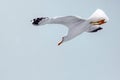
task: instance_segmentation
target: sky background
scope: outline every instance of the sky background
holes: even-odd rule
[[[1,0],[0,3],[0,80],[120,80],[120,25],[120,9],[119,11],[120,4],[120,0]],[[67,32],[67,28],[61,25],[53,25],[35,26],[31,25],[30,20],[34,18],[44,16],[51,17],[60,16],[77,15],[87,19],[94,11],[99,8],[106,12],[110,19],[108,23],[104,25],[102,30],[96,33],[84,33],[80,35],[72,40],[65,43],[58,47],[57,44],[61,39]]]

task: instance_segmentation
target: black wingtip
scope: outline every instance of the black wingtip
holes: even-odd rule
[[[103,29],[103,28],[100,27],[96,29],[92,31],[89,32],[96,32]]]
[[[32,24],[35,25],[39,25],[39,22],[44,19],[46,19],[46,17],[43,17],[34,19],[33,20]]]
[[[39,25],[38,22],[39,24],[39,19],[37,18],[38,19],[33,19],[33,20],[32,24],[35,25]]]

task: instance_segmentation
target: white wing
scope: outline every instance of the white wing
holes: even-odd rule
[[[47,18],[40,22],[39,24],[61,24],[67,26],[69,30],[68,29],[68,34],[67,35],[62,38],[64,38],[63,42],[67,41],[72,39],[81,33],[85,31],[85,29],[83,28],[86,28],[81,25],[81,24],[85,22],[87,20],[83,19],[79,18],[80,17],[72,16],[64,16],[66,17],[61,17],[51,18]]]
[[[42,24],[40,25],[45,24],[60,24],[65,26],[69,28],[75,27],[73,26],[76,25],[78,22],[81,23],[87,20],[83,19],[82,19],[78,17],[74,16],[64,16],[66,17],[62,17],[48,18],[44,19],[39,22],[39,24]]]
[[[64,42],[68,41],[74,38],[84,32],[87,31],[90,25],[89,22],[85,21],[86,22],[76,24],[76,27],[69,29],[68,34],[69,35],[62,37],[64,38]]]

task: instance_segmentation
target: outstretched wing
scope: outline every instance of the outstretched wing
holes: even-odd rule
[[[86,20],[85,22],[78,24],[77,24],[75,28],[73,28],[69,29],[69,30],[67,35],[62,38],[64,38],[63,42],[69,41],[70,40],[76,37],[86,31],[87,31],[87,30],[89,27],[90,26]]]
[[[53,24],[61,24],[67,26],[69,28],[74,25],[78,23],[78,22],[81,23],[85,21],[85,19],[82,19],[78,17],[74,16],[68,16],[64,17],[60,17],[52,18],[51,19],[50,23]]]
[[[37,23],[38,22],[38,25],[51,24],[61,24],[67,26],[68,28],[72,27],[78,23],[78,22],[81,23],[87,20],[83,19],[82,19],[78,17],[74,16],[67,16],[63,17],[59,17],[51,18],[46,17],[44,18],[43,16],[41,20],[41,18],[37,18],[36,19]],[[40,20],[37,21],[37,19],[38,19]],[[35,19],[34,20],[35,22]]]

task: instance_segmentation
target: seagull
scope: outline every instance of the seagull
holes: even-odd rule
[[[84,32],[94,33],[95,32],[99,32],[97,31],[104,29],[100,26],[102,25],[106,23],[108,23],[106,22],[110,19],[108,17],[103,10],[99,9],[97,9],[88,19],[84,19],[78,16],[71,16],[55,17],[51,18],[47,17],[43,17],[35,18],[32,20],[32,24],[34,25],[38,25],[53,24],[60,24],[66,26],[68,28],[68,32],[66,36],[62,37],[62,39],[58,44],[58,46],[62,44],[62,43],[70,40],[74,38]]]

